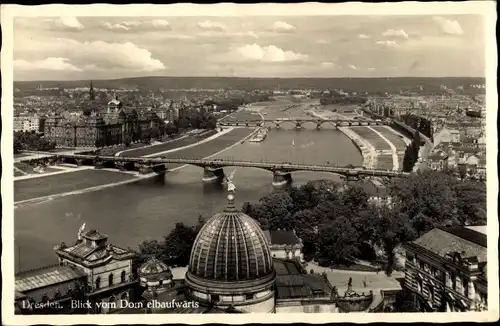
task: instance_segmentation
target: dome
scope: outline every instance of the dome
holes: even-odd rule
[[[234,204],[234,196],[231,192],[228,197],[229,205],[222,213],[218,213],[208,220],[196,237],[191,253],[188,273],[205,280],[214,281],[242,281],[262,278],[274,274],[271,252],[263,232],[256,221],[247,215],[235,209]]]
[[[171,278],[172,274],[170,269],[167,265],[155,258],[151,258],[146,262],[141,265],[138,270],[139,277],[150,278],[159,276],[162,278]]]

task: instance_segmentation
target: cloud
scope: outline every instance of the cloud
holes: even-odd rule
[[[215,22],[209,20],[205,20],[207,21],[199,22],[197,25],[199,28],[204,30],[211,31],[226,31],[227,29],[226,25],[225,25],[221,23]]]
[[[273,27],[274,31],[282,33],[292,32],[296,30],[296,29],[294,26],[283,21],[276,21],[273,25]]]
[[[372,67],[366,69],[369,71],[375,71],[376,69]]]
[[[459,21],[453,20],[449,20],[442,17],[434,17],[434,21],[438,23],[441,29],[445,34],[452,35],[461,35],[464,33],[462,28],[458,22]]]
[[[329,62],[323,62],[321,63],[321,67],[326,68],[333,68],[337,66],[334,62],[327,61]]]
[[[369,35],[363,34],[359,34],[358,37],[360,39],[369,39],[370,37]]]
[[[153,20],[149,22],[137,21],[125,21],[118,23],[112,24],[114,23],[104,22],[100,25],[105,29],[117,32],[133,32],[140,31],[163,30],[168,30],[168,31],[172,30],[171,26],[167,20]]]
[[[400,29],[398,30],[390,29],[388,30],[381,35],[385,36],[394,37],[398,37],[406,39],[408,39],[408,35],[404,30]]]
[[[265,46],[261,46],[255,43],[253,44],[248,44],[240,47],[236,49],[236,53],[242,58],[248,60],[254,61],[269,62],[282,62],[301,61],[306,60],[308,56],[302,54],[284,50],[274,45]]]
[[[350,63],[347,67],[352,70],[357,70],[357,67],[355,65],[351,64]]]
[[[385,47],[392,48],[399,48],[400,46],[396,41],[392,40],[381,40],[376,42],[377,45],[381,45]]]
[[[48,22],[52,25],[52,29],[64,31],[80,31],[84,29],[84,25],[80,23],[76,17],[70,16],[64,16],[56,19],[48,19],[47,22]]]
[[[39,41],[35,43],[28,42],[25,44],[20,44],[18,51],[30,45],[36,45],[38,58],[18,62],[18,68],[27,67],[27,61],[33,69],[44,69],[42,64],[54,64],[55,67],[66,67],[72,71],[91,70],[110,71],[117,70],[133,72],[151,72],[166,69],[165,65],[159,60],[153,57],[152,53],[148,50],[140,47],[131,42],[121,43],[111,43],[100,41],[80,42],[72,39],[62,38],[57,39],[52,39],[45,42]],[[40,57],[48,58],[41,61]],[[76,67],[71,69],[70,65]]]
[[[64,71],[69,71],[80,72],[84,70],[75,66],[70,63],[68,63],[69,59],[68,58],[54,57],[50,57],[42,60],[36,60],[31,62],[24,60],[14,60],[13,65],[14,63],[14,69],[23,70],[41,70]]]
[[[229,32],[218,30],[220,31],[206,31],[199,33],[196,34],[196,36],[203,37],[224,38],[230,38],[249,37],[255,39],[259,39],[259,37],[256,33],[252,31],[244,32]]]
[[[328,44],[331,43],[327,40],[323,39],[319,39],[314,42],[317,44]]]

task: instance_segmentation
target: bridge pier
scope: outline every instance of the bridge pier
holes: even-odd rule
[[[224,176],[224,172],[223,168],[219,167],[215,167],[205,166],[204,168],[202,181],[205,183],[216,183],[220,181],[221,181]]]
[[[295,125],[296,129],[301,129],[302,128],[302,124],[300,123],[296,123],[296,127]]]
[[[273,180],[272,184],[274,188],[278,189],[283,187],[290,183],[292,181],[292,177],[290,172],[288,172],[280,170],[276,170],[274,171],[273,172]]]
[[[166,164],[159,164],[151,167],[153,172],[154,172],[161,175],[161,174],[165,174],[167,170]]]

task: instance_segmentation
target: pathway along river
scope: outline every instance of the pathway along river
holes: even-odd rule
[[[177,222],[194,224],[200,214],[207,218],[224,207],[226,189],[202,184],[202,168],[188,166],[182,169],[166,174],[164,178],[155,178],[87,193],[59,198],[39,203],[22,205],[15,210],[15,229],[16,271],[20,269],[24,270],[58,262],[52,249],[54,245],[62,242],[71,243],[75,241],[78,228],[84,223],[89,227],[109,235],[109,242],[122,247],[136,248],[145,239],[159,239],[168,234]],[[261,143],[243,142],[214,157],[241,160],[285,161],[309,164],[330,164],[344,166],[348,164],[361,165],[362,158],[357,148],[344,134],[325,125],[321,130],[316,130],[313,125],[307,125],[301,130],[292,129],[291,124],[284,124],[281,130],[271,129],[266,140]],[[272,173],[254,168],[238,168],[235,177],[237,206],[241,206],[246,201],[255,201],[272,190]],[[220,150],[221,142],[214,141],[197,146],[181,152],[185,156],[198,157],[210,155]],[[294,184],[302,184],[309,180],[322,179],[340,180],[338,175],[302,172],[293,174]],[[267,111],[266,117],[285,116],[303,117],[303,111],[291,109],[285,112],[280,110],[281,106],[274,104],[262,112]],[[237,130],[223,147],[229,146],[243,137],[243,130]],[[228,167],[225,173],[230,173],[234,168]]]

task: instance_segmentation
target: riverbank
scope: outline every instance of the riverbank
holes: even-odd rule
[[[120,173],[116,171],[111,172],[106,170],[95,170],[91,167],[83,167],[83,170],[75,170],[74,173],[58,175],[57,178],[64,178],[52,183],[64,191],[53,193],[43,194],[44,191],[55,189],[52,186],[48,188],[36,180],[32,180],[30,185],[26,185],[28,180],[18,182],[25,182],[24,188],[34,193],[36,197],[23,199],[19,200],[14,203],[17,206],[23,204],[36,203],[68,196],[86,193],[136,182],[159,176],[155,173],[146,174],[142,175],[134,172],[130,173]],[[220,154],[238,145],[243,141],[245,141],[254,135],[258,129],[251,131],[251,132],[229,146],[228,146],[203,158],[207,159]],[[167,174],[182,169],[188,165],[182,165],[167,169]],[[86,188],[69,191],[68,190],[75,187],[75,183],[85,184]],[[27,194],[16,193],[19,189],[15,186],[15,197],[21,198]],[[109,173],[106,178],[95,177],[105,172]],[[115,182],[109,182],[110,175],[116,175],[122,177],[113,177]],[[45,180],[55,179],[56,175],[51,178],[47,175]],[[219,136],[226,134],[233,130],[229,130]],[[185,149],[192,146],[186,146]]]
[[[159,143],[150,145],[144,147],[126,150],[123,150],[113,155],[118,156],[123,156],[138,157],[142,156],[146,157],[151,154],[165,152],[173,149],[180,148],[184,148],[189,145],[194,145],[198,144],[207,139],[215,139],[212,137],[218,135],[217,130],[210,130],[197,134],[188,134],[181,137],[164,142]]]
[[[365,139],[348,127],[338,127],[338,129],[348,137],[358,149],[361,153],[363,157],[363,166],[367,169],[374,169],[376,166],[378,153],[374,146]],[[327,116],[323,113],[318,113],[316,110],[312,109],[310,111],[312,115],[323,120],[331,118]]]
[[[378,154],[375,148],[365,139],[358,135],[358,134],[348,127],[338,127],[338,129],[344,133],[348,138],[350,138],[354,145],[358,148],[361,153],[363,157],[363,166],[367,169],[373,169],[376,167]]]

